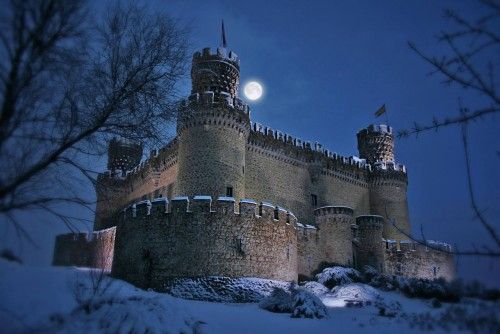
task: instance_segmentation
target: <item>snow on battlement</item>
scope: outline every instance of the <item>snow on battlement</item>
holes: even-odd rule
[[[260,202],[259,205],[256,201],[249,199],[241,200],[238,204],[239,209],[235,211],[235,199],[232,197],[220,197],[213,201],[211,196],[202,195],[198,195],[193,197],[183,196],[178,196],[171,199],[161,198],[151,201],[147,200],[138,202],[130,205],[122,211],[124,220],[139,218],[154,215],[173,214],[196,213],[222,213],[226,214],[231,213],[238,215],[252,216],[270,222],[278,222],[290,224],[296,229],[297,223],[297,219],[295,215],[286,209],[267,202]]]
[[[233,62],[239,65],[239,58],[236,53],[225,48],[221,47],[213,48],[207,47],[202,49],[202,52],[198,51],[193,54],[193,61],[197,62],[207,60],[215,59],[224,60],[228,61]]]
[[[371,171],[371,165],[367,163],[365,159],[362,159],[356,156],[345,157],[325,148],[321,143],[306,141],[300,138],[295,137],[289,134],[268,127],[256,122],[251,122],[251,131],[270,137],[282,143],[291,145],[300,149],[317,152],[331,159],[337,160],[347,165],[357,166],[359,168]]]

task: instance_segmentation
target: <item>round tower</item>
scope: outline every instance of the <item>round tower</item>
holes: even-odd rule
[[[374,215],[365,215],[356,217],[356,223],[358,227],[358,236],[359,244],[357,250],[357,265],[360,270],[366,265],[372,266],[380,272],[384,272],[384,249],[382,243],[382,234],[384,223],[384,219],[382,216]]]
[[[199,195],[209,195],[215,198],[219,196],[232,196],[238,200],[245,197],[244,181],[246,145],[250,130],[249,110],[247,105],[238,98],[239,76],[239,60],[235,53],[221,47],[215,50],[207,48],[193,54],[191,77],[192,81],[192,93],[188,99],[180,108],[177,127],[177,133],[179,141],[178,157],[179,171],[176,189],[177,194],[190,196]]]
[[[357,134],[359,157],[365,159],[368,163],[372,164],[379,161],[394,161],[394,139],[392,129],[390,126],[384,125],[370,125],[365,129],[360,130]]]
[[[314,210],[315,222],[318,229],[320,253],[322,257],[322,261],[326,263],[353,266],[353,261],[352,236],[351,225],[355,223],[353,216],[353,209],[345,206],[326,206]]]
[[[369,174],[369,185],[370,213],[385,217],[385,222],[383,230],[383,237],[387,239],[404,240],[410,232],[410,228],[407,197],[407,188],[408,180],[405,165],[397,164],[394,160],[394,140],[392,128],[386,125],[371,125],[357,133],[358,143],[359,156],[371,164],[371,171]]]
[[[131,170],[139,164],[142,158],[143,148],[141,144],[130,142],[125,140],[121,140],[114,138],[109,142],[108,153],[108,161],[107,168],[113,173],[119,172],[123,172]]]

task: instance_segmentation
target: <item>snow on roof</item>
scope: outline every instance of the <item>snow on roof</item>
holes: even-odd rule
[[[253,204],[257,205],[257,202],[251,199],[241,199],[240,202],[241,203]]]
[[[310,229],[318,229],[316,227],[312,225],[307,224],[306,223],[305,228]]]
[[[278,206],[277,207],[279,211],[289,212],[288,211],[288,210],[282,207]]]
[[[174,201],[189,201],[189,197],[187,196],[178,196],[176,197],[175,197],[171,200]]]
[[[169,202],[167,198],[165,197],[158,197],[160,198],[156,198],[152,200],[152,203],[163,202],[167,203]]]
[[[383,218],[385,217],[378,215],[359,215],[361,216],[357,216],[357,218],[361,218],[372,217],[376,217],[384,219]]]
[[[328,206],[323,206],[316,209],[315,210],[323,209],[328,208],[346,208],[352,210],[353,210],[352,208],[348,206],[336,205],[326,205]]]
[[[193,200],[207,200],[211,201],[212,199],[212,197],[207,195],[198,195],[194,196]]]
[[[263,206],[275,208],[275,207],[272,203],[266,202],[261,202],[262,207]]]
[[[235,201],[234,197],[221,196],[220,198],[219,196],[217,200],[219,201],[234,202],[235,202]]]
[[[143,200],[141,201],[140,201],[134,204],[137,205],[135,206],[145,204],[149,206],[151,206],[151,202],[148,200]]]

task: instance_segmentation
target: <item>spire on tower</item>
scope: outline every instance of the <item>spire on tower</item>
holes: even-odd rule
[[[227,44],[225,32],[224,21],[222,20],[221,34],[222,40],[222,47],[226,48]]]

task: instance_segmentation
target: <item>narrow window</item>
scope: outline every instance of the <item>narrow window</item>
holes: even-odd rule
[[[311,195],[311,205],[315,207],[316,206],[318,205],[317,196],[318,195],[312,194]]]
[[[226,196],[229,197],[233,197],[233,187],[227,187],[226,190]]]
[[[433,268],[433,274],[435,278],[437,275],[437,269],[435,265]]]

